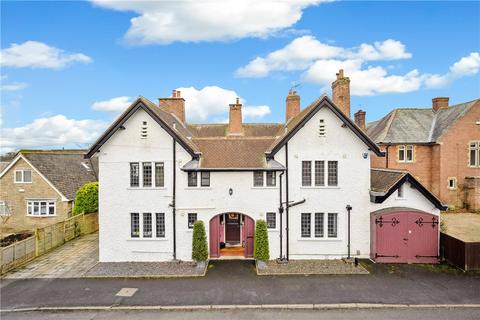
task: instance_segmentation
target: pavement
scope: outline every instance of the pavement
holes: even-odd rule
[[[412,265],[377,265],[369,266],[370,275],[262,276],[256,276],[253,262],[245,261],[216,261],[210,266],[206,277],[178,279],[60,279],[6,279],[1,281],[1,294],[0,301],[2,310],[23,308],[54,307],[66,308],[73,307],[103,307],[182,306],[241,305],[308,304],[371,303],[376,304],[441,305],[480,305],[480,274],[476,273],[471,274],[458,272],[441,272],[420,266]],[[123,289],[132,292],[131,296],[116,296]]]
[[[24,266],[6,274],[1,278],[8,279],[43,278],[68,278],[77,277],[84,274],[98,262],[98,232],[83,236],[70,241],[46,254],[39,257]]]
[[[445,213],[447,214],[442,214],[441,219],[445,221],[447,229],[446,234],[461,240],[465,242],[480,242],[480,214],[468,213]]]
[[[392,320],[416,320],[420,319],[425,320],[476,320],[480,319],[479,309],[448,309],[428,308],[426,309],[382,309],[348,310],[239,310],[191,311],[164,311],[146,310],[88,311],[38,312],[30,312],[8,313],[2,314],[2,320],[35,319],[35,320],[58,319],[81,320],[94,320],[109,319],[122,320],[126,319],[151,320],[161,320],[165,319],[172,320],[212,320],[235,319],[249,320],[262,319],[276,319],[334,320],[340,319],[345,320],[356,320],[360,319],[379,320],[387,319]]]

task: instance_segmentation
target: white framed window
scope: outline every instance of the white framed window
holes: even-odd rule
[[[480,141],[471,141],[469,144],[469,166],[472,167],[480,167]]]
[[[276,172],[274,171],[267,171],[266,174],[266,186],[271,187],[277,186],[276,185]]]
[[[301,238],[306,238],[321,239],[325,238],[325,234],[327,234],[327,237],[331,239],[338,238],[338,213],[328,213],[325,220],[325,213],[321,212],[315,212],[313,215],[313,225],[312,222],[312,213],[301,213]]]
[[[276,172],[274,171],[254,171],[253,174],[253,186],[256,187],[275,187],[276,185]]]
[[[152,163],[150,162],[144,162],[142,163],[143,177],[143,187],[152,187]]]
[[[264,185],[264,176],[263,171],[254,171],[253,174],[253,183],[254,187],[263,187]]]
[[[202,171],[201,174],[201,187],[209,187],[210,185],[210,172],[208,171]]]
[[[187,173],[187,179],[188,187],[197,187],[198,185],[198,183],[197,172],[193,171],[191,171]]]
[[[266,218],[267,228],[270,229],[275,229],[276,227],[276,213],[274,212],[267,212],[266,214]]]
[[[32,171],[30,170],[15,170],[14,175],[14,182],[17,183],[32,183]]]
[[[320,212],[316,212],[318,213],[315,213],[314,229],[314,234],[315,238],[323,238],[324,236],[324,213]]]
[[[322,187],[326,185],[330,187],[334,187],[338,186],[338,161],[313,160],[314,166],[314,172],[312,172],[312,161],[302,161],[302,187],[311,187],[313,182],[313,187]],[[327,168],[324,167],[327,165]]]
[[[141,186],[144,188],[163,188],[165,185],[165,167],[164,162],[129,162],[130,168],[130,188],[137,188]]]
[[[193,229],[194,224],[197,220],[197,213],[188,213],[188,227],[189,229]]]
[[[448,180],[448,189],[451,190],[456,190],[457,188],[457,178],[455,177],[449,177]]]
[[[56,214],[56,204],[55,200],[41,199],[43,200],[27,200],[27,216],[35,216],[42,217],[55,216]]]
[[[398,148],[398,161],[401,162],[413,162],[414,160],[414,146],[412,145],[399,145]]]
[[[164,163],[162,162],[155,162],[155,187],[164,187]]]
[[[301,213],[301,237],[304,238],[310,238],[311,236],[311,213]]]
[[[133,162],[135,163],[130,163],[130,187],[139,187],[139,178],[140,174],[139,173],[140,171],[138,162]]]
[[[311,186],[312,182],[312,165],[311,161],[302,161],[302,186]]]
[[[142,213],[134,212],[130,214],[130,223],[131,227],[130,236],[132,238],[141,238],[145,239],[160,238],[165,238],[165,213]]]
[[[336,213],[328,213],[328,224],[327,228],[328,232],[328,238],[337,238],[338,232],[338,214]]]

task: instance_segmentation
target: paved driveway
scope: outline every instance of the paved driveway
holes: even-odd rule
[[[98,262],[98,233],[93,233],[73,240],[34,260],[23,267],[8,273],[2,278],[6,279],[50,278],[68,278],[79,277],[84,274]]]

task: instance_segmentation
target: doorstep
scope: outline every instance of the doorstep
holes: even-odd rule
[[[357,274],[370,274],[364,267],[359,264],[357,266],[352,262],[344,260],[336,259],[334,260],[291,260],[286,263],[285,262],[269,261],[266,262],[266,268],[259,268],[256,262],[256,269],[257,275],[334,275]]]

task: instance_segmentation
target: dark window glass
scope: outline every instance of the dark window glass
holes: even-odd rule
[[[338,184],[338,162],[336,161],[328,161],[328,185],[331,186],[337,186]]]
[[[315,237],[323,237],[324,235],[324,213],[315,213]]]
[[[266,174],[266,182],[267,186],[275,186],[276,184],[276,172],[272,171],[267,171]]]
[[[311,186],[311,180],[312,176],[311,169],[311,161],[302,161],[302,186]]]
[[[152,164],[149,162],[144,162],[142,163],[143,169],[143,187],[151,187],[152,185]]]
[[[210,185],[210,172],[209,172],[203,171],[205,172],[201,172],[201,186],[204,187],[209,187]]]
[[[262,187],[264,184],[264,180],[263,182],[264,176],[263,171],[256,171],[253,173],[254,177],[254,186],[257,187]]]
[[[276,213],[274,212],[268,212],[266,215],[267,228],[271,229],[275,229],[276,227]]]
[[[133,187],[138,187],[139,185],[139,163],[130,163],[130,186]]]
[[[165,214],[163,213],[156,213],[156,237],[159,238],[164,238],[165,236]]]
[[[192,229],[194,224],[197,220],[197,213],[188,213],[188,228],[191,229]]]
[[[410,161],[409,162],[413,161],[413,145],[409,145],[407,146],[406,147],[406,161]]]
[[[470,165],[472,166],[476,166],[477,161],[476,160],[476,156],[477,154],[475,149],[471,149],[473,150],[470,150]]]
[[[193,171],[189,172],[188,173],[188,186],[191,187],[197,187],[197,172]]]
[[[338,214],[336,213],[328,213],[328,236],[329,238],[333,238],[337,237],[337,226]]]
[[[140,228],[139,213],[131,213],[131,237],[134,238],[138,238],[140,235]]]
[[[164,163],[162,162],[158,162],[156,163],[155,164],[155,186],[158,187],[164,187]]]
[[[301,237],[310,237],[311,235],[311,214],[309,213],[302,213],[301,216]]]
[[[151,238],[152,236],[152,214],[150,213],[143,213],[143,237],[147,238]]]
[[[398,153],[398,157],[399,161],[405,161],[405,146],[399,146]]]
[[[325,185],[324,176],[325,178],[324,161],[315,161],[315,186],[323,186]]]

